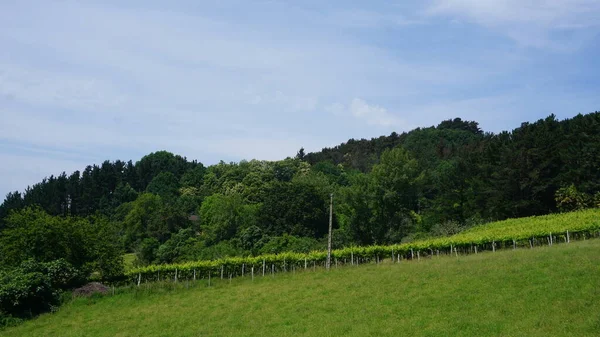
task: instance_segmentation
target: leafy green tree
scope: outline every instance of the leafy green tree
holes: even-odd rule
[[[118,243],[117,229],[104,217],[84,218],[65,218],[49,215],[40,208],[26,208],[12,213],[7,219],[7,228],[0,233],[0,264],[7,267],[16,266],[29,259],[34,259],[40,262],[50,262],[63,259],[84,273],[99,272],[102,277],[109,278],[123,273],[122,252]]]
[[[137,260],[143,264],[149,264],[154,263],[157,259],[157,255],[160,244],[157,239],[153,238],[146,238],[141,241],[138,247],[136,253]]]
[[[180,185],[184,187],[191,187],[198,188],[202,186],[204,181],[204,176],[206,173],[206,168],[201,164],[199,164],[195,167],[185,172],[181,178]]]
[[[260,252],[264,254],[275,254],[285,252],[296,252],[307,253],[314,250],[321,250],[326,248],[326,245],[313,238],[305,237],[297,237],[285,234],[277,237],[271,237],[261,248]]]
[[[578,191],[574,184],[569,185],[571,186],[561,188],[556,191],[555,199],[558,207],[561,212],[567,212],[576,210],[580,210],[588,207],[591,203],[591,198],[584,193]]]
[[[123,238],[126,249],[132,251],[140,244],[143,239],[149,237],[154,238],[161,243],[163,243],[170,238],[171,234],[177,232],[179,229],[192,227],[192,223],[188,218],[187,214],[173,204],[164,204],[161,197],[157,195],[149,193],[144,193],[119,212],[126,213],[123,220],[122,225],[124,232]]]
[[[339,193],[342,202],[336,206],[336,213],[340,221],[341,230],[350,237],[353,242],[362,245],[374,244],[376,237],[375,230],[378,225],[377,220],[376,197],[373,179],[370,175],[360,173],[350,176],[350,185],[341,189]]]
[[[318,189],[309,184],[294,182],[274,182],[266,189],[262,204],[259,221],[260,227],[264,229],[267,234],[271,236],[280,236],[284,234],[317,238],[326,234],[328,230],[328,216],[327,203],[323,200],[323,196]]]
[[[239,247],[239,243],[234,240],[227,240],[225,241],[221,241],[216,244],[206,246],[203,242],[199,243],[198,248],[198,254],[199,259],[204,260],[212,260],[224,258],[228,257],[239,256],[243,253],[243,250]]]
[[[238,235],[240,242],[241,248],[246,251],[250,252],[254,255],[257,255],[264,244],[269,238],[264,234],[262,229],[255,225],[252,225],[241,230]]]
[[[23,207],[23,200],[21,194],[17,191],[11,192],[7,194],[3,202],[0,206],[0,232],[4,226],[4,220],[8,215],[10,211],[18,209]]]
[[[238,230],[253,226],[257,224],[257,216],[260,205],[254,205],[246,204],[240,194],[228,194],[230,195],[217,194],[207,197],[203,202],[199,211],[202,232],[208,243],[213,244],[221,241],[228,240],[236,236]]]
[[[131,250],[141,242],[145,237],[154,237],[157,241],[166,240],[166,234],[160,217],[160,213],[163,205],[160,196],[148,193],[139,194],[138,198],[129,205],[128,210],[123,222],[124,234],[124,243],[126,248]],[[150,235],[151,232],[156,235]]]
[[[305,155],[305,151],[304,148],[300,148],[300,149],[297,153],[295,158],[302,161],[303,160],[304,160],[306,153]]]
[[[394,235],[393,242],[409,233],[415,223],[419,221],[419,217],[416,213],[419,209],[419,203],[424,175],[417,162],[407,151],[399,147],[384,151],[379,164],[375,165],[372,172],[376,205],[374,212],[377,224],[374,234],[375,242],[380,243],[389,241],[390,235]]]
[[[198,241],[195,232],[190,228],[182,229],[172,235],[170,239],[160,246],[157,251],[157,258],[159,263],[171,263],[189,260],[196,260],[198,253]]]
[[[185,158],[166,151],[158,151],[145,156],[138,162],[135,165],[137,175],[139,184],[137,187],[140,190],[145,190],[149,183],[159,174],[165,172],[169,172],[175,176],[178,181],[186,172],[186,171],[192,168],[199,164],[192,162],[188,162]]]
[[[161,172],[153,178],[151,182],[148,185],[146,189],[147,192],[159,195],[164,200],[170,201],[176,199],[178,195],[179,191],[179,181],[173,173],[169,172]]]

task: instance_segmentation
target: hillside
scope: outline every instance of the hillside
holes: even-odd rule
[[[412,252],[428,255],[434,250],[485,248],[472,245],[528,245],[530,235],[539,235],[542,243],[550,232],[559,236],[574,228],[561,226],[539,232],[534,228],[524,234],[474,239],[478,234],[463,236],[464,241],[451,243],[441,239],[418,248],[401,245],[433,237],[443,238],[492,221],[552,214],[600,207],[600,111],[558,121],[554,115],[499,134],[484,133],[476,122],[457,119],[443,121],[436,126],[369,140],[351,141],[334,148],[306,155],[301,149],[295,157],[276,161],[255,160],[216,164],[206,167],[201,163],[166,151],[152,152],[136,162],[110,161],[88,166],[82,171],[53,175],[21,192],[10,193],[0,207],[0,325],[34,317],[59,305],[61,293],[93,279],[112,284],[133,276],[124,270],[123,256],[127,253],[128,263],[145,269],[143,278],[160,278],[153,269],[155,265],[168,265],[175,277],[178,265],[192,266],[191,261],[236,259],[234,274],[248,266],[246,258],[253,258],[252,266],[257,267],[257,257],[324,251],[327,245],[330,205],[333,200],[333,247],[335,251],[356,247],[366,247],[365,261]],[[270,267],[286,269],[290,260],[283,259]],[[214,273],[223,269],[223,265],[211,265],[203,271]],[[354,253],[346,250],[345,260]]]
[[[441,255],[474,254],[485,251],[495,251],[499,249],[515,249],[519,247],[530,248],[592,238],[600,238],[600,208],[584,210],[566,213],[505,220],[477,226],[454,235],[418,240],[406,243],[389,245],[354,246],[331,250],[332,265],[349,265],[369,263],[379,263],[380,260],[389,258],[396,262],[404,260],[411,260]],[[261,273],[276,273],[307,269],[309,267],[326,266],[327,250],[304,253],[287,252],[278,254],[267,254],[255,256],[229,257],[213,260],[189,261],[184,263],[152,265],[131,269],[126,272],[129,284],[167,280],[181,280],[203,278],[235,277],[247,275],[255,270],[257,275]]]
[[[291,274],[277,274],[273,277],[213,281],[211,288],[206,288],[206,280],[191,284],[187,290],[182,282],[176,291],[167,290],[168,286],[120,293],[102,298],[80,299],[64,306],[56,314],[46,314],[15,328],[0,331],[0,336],[206,336],[227,336],[234,335],[257,336],[393,336],[399,335],[424,336],[596,336],[600,328],[600,291],[596,284],[600,273],[600,241],[596,239],[533,249],[508,250],[466,256],[436,258],[398,264],[365,265],[335,269],[328,273],[322,270]]]

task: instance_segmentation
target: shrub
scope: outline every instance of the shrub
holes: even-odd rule
[[[2,325],[13,324],[17,318],[30,318],[38,314],[52,310],[56,306],[60,304],[61,294],[63,290],[79,285],[84,279],[80,271],[64,260],[60,259],[55,261],[44,263],[40,263],[33,260],[26,260],[18,267],[11,270],[0,272],[0,314]]]

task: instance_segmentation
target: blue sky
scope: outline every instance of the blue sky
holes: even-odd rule
[[[600,109],[600,0],[543,1],[527,0],[337,1],[216,1],[38,1],[2,0],[0,10],[0,195],[22,189],[52,174],[67,173],[107,159],[137,160],[146,153],[164,149],[210,165],[222,160],[258,159],[275,160],[294,155],[301,146],[310,152],[354,138],[368,138],[439,123],[443,119],[458,117],[478,121],[484,130],[494,132],[519,126],[522,121],[533,121],[553,113],[561,119]]]

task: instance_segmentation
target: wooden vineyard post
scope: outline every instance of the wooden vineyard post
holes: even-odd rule
[[[141,281],[141,271],[138,275],[138,280],[137,285],[139,288]]]
[[[438,259],[439,257],[439,249],[437,249],[436,252]]]
[[[532,240],[528,240],[530,244],[530,249],[534,248],[533,247]]]
[[[455,251],[456,257],[458,257],[458,254],[456,246],[454,249]]]
[[[274,278],[274,264],[272,264],[272,275]]]
[[[420,251],[417,251],[417,258],[419,262],[420,260]]]
[[[570,243],[569,231],[567,229],[566,233],[567,243]]]
[[[452,255],[453,249],[453,245],[450,245],[450,257]]]
[[[263,259],[262,274],[263,278],[265,275],[265,259]]]
[[[414,252],[412,247],[411,249],[411,260],[415,259],[414,258]]]
[[[396,262],[394,260],[394,251],[392,247],[391,258],[392,256],[392,263]]]
[[[196,269],[194,269],[193,274],[193,280],[196,281]]]
[[[178,270],[176,267],[175,272],[175,277],[174,279],[176,284],[178,280]]]
[[[224,267],[224,265],[222,265],[221,268],[221,279],[223,279]]]
[[[552,246],[553,242],[552,233],[550,233],[549,238],[550,241],[548,242],[550,242],[550,246]]]
[[[517,249],[516,248],[516,242],[514,238],[513,240],[513,250]]]
[[[477,255],[478,254],[478,250],[477,245],[474,246],[475,250],[475,254]]]
[[[336,270],[338,267],[338,261],[336,257],[335,259],[335,266]]]
[[[353,253],[351,250],[351,265],[354,265]]]
[[[211,284],[211,273],[209,269],[208,280],[208,285],[210,288]]]
[[[242,267],[242,275],[240,276],[244,277],[245,268],[245,264],[243,264]]]
[[[332,226],[333,206],[333,194],[334,193],[330,194],[330,202],[329,223],[329,229],[328,240],[327,255],[326,266],[326,270],[329,270],[331,266],[331,258],[332,238]]]
[[[397,263],[400,263],[401,259],[400,261],[400,254],[398,254],[397,259]]]
[[[253,280],[254,282],[254,266],[252,266],[251,271],[252,282]]]
[[[304,264],[304,268],[306,271],[307,267],[307,259],[305,256]]]
[[[492,244],[493,252],[495,252],[495,241],[493,241]]]

